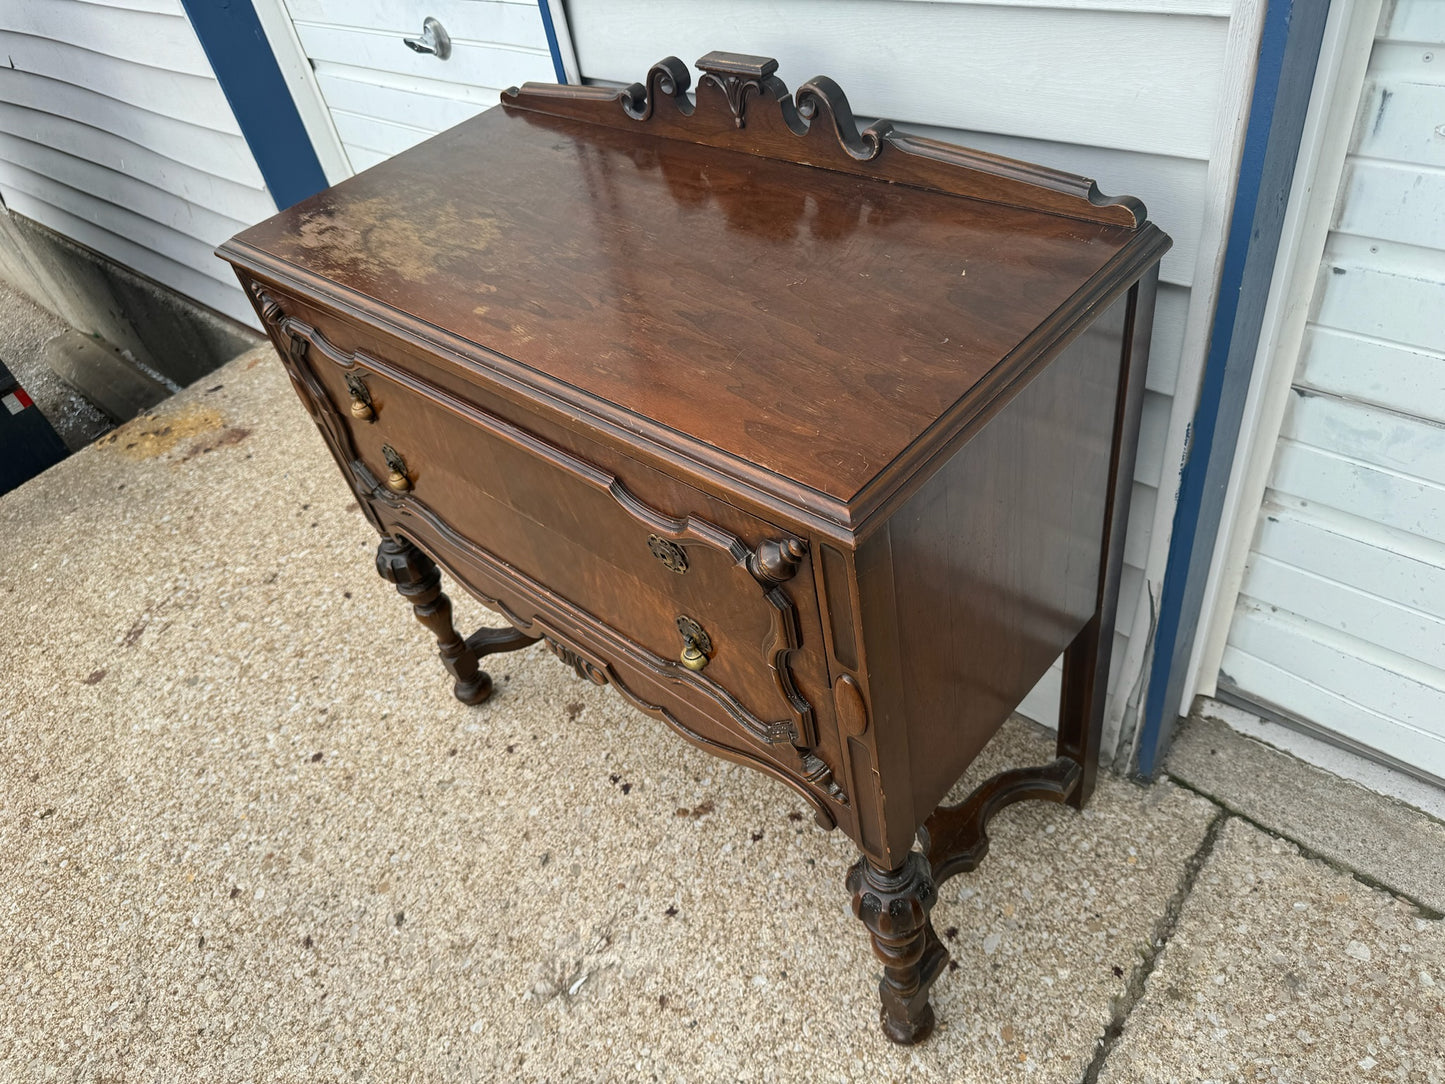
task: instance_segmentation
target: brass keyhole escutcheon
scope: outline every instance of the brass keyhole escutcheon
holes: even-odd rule
[[[681,546],[671,540],[663,538],[655,534],[650,534],[648,538],[648,546],[653,556],[668,569],[677,574],[685,574],[688,569],[688,560],[685,552]]]
[[[681,615],[676,618],[676,626],[683,639],[683,647],[678,659],[684,667],[695,672],[703,670],[707,665],[713,652],[713,645],[709,636],[696,620],[686,615]]]
[[[388,444],[382,446],[382,452],[390,472],[386,481],[388,488],[395,492],[402,493],[410,491],[411,483],[405,461],[395,449]]]
[[[345,377],[350,397],[350,414],[359,420],[375,421],[375,410],[369,389],[359,374],[350,371]]]

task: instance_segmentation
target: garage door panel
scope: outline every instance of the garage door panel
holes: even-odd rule
[[[1445,260],[1436,260],[1432,254],[1395,253],[1398,259],[1391,261],[1385,242],[1366,246],[1366,252],[1359,252],[1360,244],[1336,236],[1331,243],[1331,254],[1320,291],[1315,324],[1445,353],[1445,323],[1440,314],[1445,311]],[[1386,250],[1386,258],[1368,251],[1369,247]]]
[[[1302,363],[1295,383],[1311,389],[1344,396],[1445,424],[1445,354],[1316,326],[1307,332]]]
[[[1335,691],[1312,684],[1294,673],[1231,647],[1227,648],[1221,666],[1221,689],[1258,704],[1265,712],[1275,712],[1325,728],[1361,751],[1433,780],[1445,779],[1422,766],[1445,764],[1445,740],[1404,725],[1387,713],[1373,712]]]
[[[291,48],[298,46],[314,77],[315,87],[326,110],[327,136],[339,142],[353,170],[360,171],[497,105],[502,89],[530,81],[553,82],[557,77],[550,38],[538,4],[529,0],[292,0],[281,0],[293,34],[285,34]],[[405,39],[422,37],[425,18],[438,19],[449,38],[450,52],[446,59],[411,49]]]
[[[1324,395],[1296,386],[1283,424],[1282,435],[1286,438],[1410,477],[1445,486],[1445,426],[1395,411],[1384,410],[1331,395]]]
[[[1376,523],[1317,505],[1305,511],[1270,500],[1266,503],[1254,547],[1255,554],[1296,565],[1302,570],[1327,577],[1390,602],[1435,615],[1445,613],[1445,548]]]
[[[1425,169],[1409,164],[1355,158],[1348,167],[1345,202],[1336,228],[1342,232],[1418,246],[1445,247],[1445,172]]]
[[[1284,502],[1293,497],[1306,503],[1327,506],[1438,542],[1445,542],[1445,489],[1318,449],[1285,440],[1280,442],[1272,480],[1271,496]]]
[[[1445,140],[1435,134],[1434,127],[1445,115],[1445,85],[1388,74],[1373,79],[1367,87],[1361,115],[1369,120],[1355,132],[1353,152],[1373,158],[1445,168]]]
[[[436,18],[454,41],[460,40],[531,48],[545,36],[540,10],[536,2],[497,2],[493,0],[428,0],[424,3],[409,0],[285,0],[290,14],[295,22],[348,27],[381,33],[396,39],[420,36],[424,17]]]
[[[532,50],[453,40],[451,56],[443,61],[433,56],[414,52],[393,35],[343,27],[298,23],[296,29],[304,50],[311,59],[446,82],[503,88],[538,78],[553,78],[550,56],[545,50]]]
[[[1445,71],[1428,42],[1445,31],[1439,2],[1402,1],[1389,6],[1353,119],[1355,127],[1311,304],[1309,324],[1291,376],[1291,392],[1274,447],[1274,459],[1221,665],[1219,684],[1239,697],[1294,718],[1425,777],[1445,780],[1445,143],[1438,128],[1445,116]]]
[[[354,169],[359,172],[387,160],[391,155],[353,144],[344,144],[347,155]]]
[[[1327,725],[1367,744],[1372,733],[1385,730],[1387,721],[1401,729],[1445,740],[1445,691],[1433,680],[1421,680],[1421,669],[1357,640],[1336,634],[1290,615],[1262,611],[1257,603],[1244,598],[1221,672],[1224,679],[1295,715]],[[1337,700],[1340,710],[1351,704],[1363,718],[1352,720],[1344,710],[1322,716],[1311,713],[1319,702],[1314,695],[1301,701],[1290,694],[1304,692],[1309,686]],[[1255,667],[1251,662],[1264,663],[1272,672]]]
[[[1264,605],[1277,607],[1344,634],[1363,639],[1395,653],[1433,667],[1445,668],[1445,619],[1379,597],[1335,580],[1332,576],[1307,571],[1286,560],[1279,560],[1256,553],[1251,559],[1240,590]]]
[[[499,91],[489,88],[463,88],[431,81],[409,80],[410,86],[386,85],[364,71],[319,64],[316,72],[317,82],[330,108],[436,133],[459,124],[499,102]]]
[[[400,125],[370,117],[352,114],[344,110],[332,109],[332,116],[338,133],[345,144],[359,146],[388,156],[396,154],[430,138],[434,133],[406,125]]]

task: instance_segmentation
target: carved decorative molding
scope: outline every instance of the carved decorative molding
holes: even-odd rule
[[[554,639],[547,638],[545,642],[555,656],[575,671],[578,677],[600,686],[608,683],[609,677],[606,672],[574,650]]]
[[[299,399],[338,458],[353,466],[345,475],[366,518],[381,532],[385,533],[375,513],[364,498],[377,484],[359,459],[347,425],[305,362],[310,346],[304,337],[292,334],[286,326],[287,317],[278,301],[254,281],[248,285],[255,298],[262,320],[278,352],[293,363],[284,367]],[[357,474],[358,466],[366,477]]]
[[[478,583],[476,576],[469,576],[432,546],[426,552],[451,575],[467,586],[469,591],[531,639],[543,638],[552,652],[585,679],[599,685],[608,684],[640,711],[659,719],[692,744],[774,778],[802,797],[813,810],[816,822],[826,831],[836,826],[838,820],[826,801],[801,780],[824,791],[833,800],[846,807],[849,802],[825,763],[813,753],[799,754],[796,775],[740,746],[723,744],[696,732],[665,707],[652,702],[634,691],[604,659],[590,657],[580,648],[566,641],[552,624],[536,614],[528,618]],[[401,520],[417,519],[446,540],[446,545],[483,567],[496,563],[494,559],[413,502],[398,502],[393,510]],[[662,661],[634,645],[627,648],[630,663],[649,672],[654,679],[660,676]],[[552,603],[572,610],[568,623],[574,627],[587,624],[589,620],[564,601],[552,597]],[[384,524],[383,532],[398,533],[417,545],[417,537],[400,522]],[[524,581],[527,591],[541,596],[547,594],[546,589],[511,570],[509,578]]]
[[[651,134],[910,185],[1001,204],[1135,230],[1146,222],[1145,206],[1134,197],[1105,197],[1090,179],[894,130],[892,121],[880,120],[860,131],[847,98],[834,79],[821,75],[803,83],[793,95],[776,75],[776,59],[725,52],[711,52],[696,61],[701,74],[693,101],[690,70],[678,57],[667,57],[651,67],[644,82],[619,89],[529,83],[503,91],[502,104],[510,109],[619,128],[645,123]]]
[[[697,66],[705,72],[699,81],[699,89],[706,84],[721,91],[733,116],[735,127],[745,128],[747,100],[750,94],[762,94],[767,83],[776,81],[771,78],[778,67],[775,60],[721,52],[713,52],[700,59]]]

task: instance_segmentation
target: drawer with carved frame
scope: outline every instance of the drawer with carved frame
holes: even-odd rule
[[[1131,197],[1106,198],[1086,179],[898,132],[883,120],[860,132],[837,84],[819,76],[790,93],[769,58],[708,53],[694,97],[688,67],[667,57],[631,88],[527,86],[505,92],[500,106],[251,228],[223,246],[364,513],[382,536],[376,563],[434,634],[460,700],[478,704],[493,691],[482,659],[543,640],[584,679],[607,684],[692,742],[783,781],[860,847],[846,886],[882,964],[881,1023],[891,1040],[915,1043],[933,1028],[929,990],[948,959],[928,917],[943,879],[975,868],[988,849],[987,820],[1010,802],[1033,797],[1081,806],[1094,789],[1158,265],[1170,242]],[[938,806],[970,762],[1061,654],[1064,676],[1056,760],[995,775],[958,806]],[[511,627],[457,632],[438,566],[505,617]]]
[[[848,804],[824,755],[837,746],[808,543],[781,529],[678,484],[659,494],[669,512],[644,501],[615,473],[580,454],[575,437],[566,449],[477,404],[478,387],[465,398],[430,382],[398,359],[408,351],[397,341],[253,281],[248,285],[296,386],[373,520],[432,554],[461,581],[507,611],[515,625],[544,638],[586,678],[610,681],[634,702],[694,739],[786,781],[806,797],[820,822],[831,828]],[[537,628],[520,599],[524,583],[539,596],[542,583],[563,618]],[[459,698],[477,700],[477,689],[460,683]],[[493,568],[489,589],[477,583],[483,566]],[[595,445],[586,449],[600,460],[618,460]],[[625,663],[632,673],[623,681],[616,667]]]

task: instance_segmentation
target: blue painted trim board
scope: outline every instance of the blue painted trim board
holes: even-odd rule
[[[1172,734],[1197,627],[1252,372],[1329,5],[1315,0],[1272,0],[1267,9],[1217,303],[1188,456],[1181,478],[1164,580],[1138,753],[1137,774],[1147,778],[1157,774]]]
[[[542,19],[556,77],[558,84],[564,84],[568,82],[560,51],[560,47],[550,7],[549,0],[537,0]]]
[[[181,0],[278,209],[285,208],[327,187],[326,177],[250,0]]]

